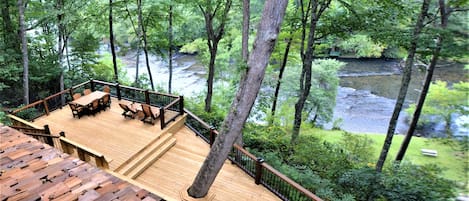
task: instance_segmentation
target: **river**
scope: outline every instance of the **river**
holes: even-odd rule
[[[343,130],[351,132],[378,133],[386,133],[390,118],[392,114],[399,89],[401,80],[401,71],[398,64],[399,60],[371,59],[339,59],[348,64],[339,72],[340,80],[340,84],[336,101],[336,106],[334,110],[334,119],[342,119],[340,126]],[[191,97],[205,90],[206,86],[206,70],[202,64],[198,62],[196,57],[192,55],[176,55],[173,60],[173,89],[174,93]],[[168,68],[167,62],[162,61],[159,57],[151,56],[150,63],[154,81],[157,86],[166,89],[168,81]],[[445,80],[451,83],[467,79],[461,66],[453,65],[448,65],[437,69],[433,79]],[[419,90],[424,76],[424,72],[414,69],[411,83],[407,97],[406,105],[413,102],[417,99]],[[135,74],[135,65],[136,59],[135,54],[129,54],[122,59],[126,67],[128,77],[134,80]],[[397,127],[395,132],[404,134],[407,130],[406,116],[405,112],[401,112]],[[443,127],[439,124],[429,130],[423,131],[439,135],[443,132]],[[140,74],[147,72],[143,55],[140,58],[139,70]],[[456,128],[457,134],[468,135],[469,130],[460,128],[456,123]],[[324,126],[329,129],[332,124],[328,124]],[[421,135],[428,136],[425,132]]]

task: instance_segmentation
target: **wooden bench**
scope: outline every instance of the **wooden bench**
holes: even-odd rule
[[[438,154],[436,150],[425,149],[421,149],[422,156],[423,155],[436,157]]]

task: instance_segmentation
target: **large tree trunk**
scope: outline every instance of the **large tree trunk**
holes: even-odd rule
[[[216,43],[215,40],[212,47],[210,50],[210,54],[209,69],[207,81],[207,94],[205,100],[205,111],[207,112],[211,112],[211,107],[213,92],[214,73],[215,69],[215,63],[218,46],[218,40]]]
[[[169,19],[168,38],[169,43],[168,48],[168,66],[169,68],[168,93],[172,94],[172,85],[173,67],[172,61],[173,53],[172,55],[173,37],[173,24],[172,26],[173,20],[173,7],[172,3],[170,3],[169,10]]]
[[[20,40],[18,37],[17,32],[13,26],[10,14],[10,4],[9,0],[3,0],[2,3],[3,4],[1,10],[2,14],[3,28],[3,39],[4,43],[8,49],[13,50],[14,50],[16,54],[14,59],[18,62],[18,65],[21,61],[19,55],[21,55],[21,49]]]
[[[142,8],[142,4],[141,0],[137,0],[138,12],[138,18],[139,28],[143,37],[143,46],[145,57],[145,61],[152,90],[154,91],[155,89],[153,80],[150,66],[149,62],[148,49],[147,36],[145,27],[143,21]]]
[[[63,59],[64,47],[64,41],[63,43],[65,32],[65,28],[63,23],[64,15],[64,11],[63,9],[64,5],[64,1],[62,0],[57,0],[56,3],[56,8],[59,14],[57,15],[58,33],[57,35],[58,39],[57,51],[58,57],[58,67],[60,68],[60,72],[59,83],[60,91],[64,91],[65,87],[64,86],[64,70]],[[65,106],[65,97],[62,93],[61,98],[61,104]]]
[[[398,162],[402,161],[403,157],[404,157],[414,132],[417,126],[418,121],[422,110],[424,105],[425,100],[430,87],[434,70],[436,66],[443,43],[444,37],[443,39],[443,34],[440,33],[437,38],[436,45],[435,49],[434,49],[431,61],[428,67],[427,67],[424,84],[420,95],[408,130],[404,139],[402,143],[399,151],[396,157],[396,161]],[[446,11],[446,6],[444,0],[439,0],[440,13],[441,25],[441,29],[445,29],[446,27],[449,16]]]
[[[408,50],[408,54],[404,69],[401,85],[398,97],[396,101],[395,107],[391,118],[386,136],[380,156],[376,165],[376,171],[381,172],[385,162],[389,149],[391,145],[397,123],[398,118],[403,106],[408,89],[409,84],[411,77],[411,73],[414,59],[417,47],[417,43],[419,39],[419,36],[424,25],[424,20],[428,10],[430,0],[423,0],[421,10],[414,29],[410,43],[410,46]]]
[[[20,28],[19,33],[21,41],[21,48],[23,64],[23,104],[28,105],[29,103],[29,62],[27,45],[27,41],[25,23],[25,19],[24,12],[25,6],[22,0],[18,0],[17,4],[19,11],[19,24]]]
[[[112,12],[113,2],[112,0],[109,0],[109,26],[110,42],[112,57],[113,66],[114,70],[114,78],[115,82],[118,82],[118,71],[116,57],[115,47],[114,43],[113,26]]]
[[[220,133],[217,137],[208,155],[191,186],[188,190],[189,195],[196,198],[204,197],[208,192],[230,151],[236,138],[240,135],[243,127],[257,96],[265,73],[265,69],[267,65],[275,44],[285,12],[287,1],[281,0],[268,0],[265,3],[261,21],[260,21],[258,33],[253,47],[252,54],[248,61],[248,68],[245,76],[244,76],[235,98],[232,103],[230,111],[224,122]]]
[[[301,50],[301,56],[303,65],[302,70],[300,77],[300,92],[298,100],[295,106],[294,123],[292,133],[291,144],[295,144],[298,137],[302,121],[302,113],[307,99],[310,93],[311,85],[311,74],[312,62],[314,58],[314,49],[315,33],[317,24],[323,12],[329,7],[331,0],[309,2],[308,4],[312,7],[308,7],[306,13],[301,7],[303,17],[302,24],[303,30],[302,43],[304,45],[306,31],[305,30],[307,26],[306,24],[308,17],[307,17],[309,12],[311,13],[310,20],[307,47],[305,52],[302,44]],[[303,4],[299,5],[303,7]]]
[[[243,18],[242,45],[242,58],[245,62],[246,61],[248,60],[249,52],[248,48],[249,40],[249,34],[250,14],[250,0],[243,0]]]
[[[288,60],[288,56],[292,42],[293,39],[291,35],[287,40],[287,44],[285,49],[282,62],[280,67],[279,74],[275,90],[274,94],[274,98],[271,110],[271,115],[270,124],[272,124],[274,119],[275,114],[277,105],[278,97],[280,89],[283,76],[286,66]]]
[[[219,11],[222,9],[219,9],[222,3],[221,1],[214,3],[211,1],[206,1],[205,5],[199,4],[199,8],[204,16],[207,35],[207,43],[209,50],[210,54],[209,69],[207,81],[207,94],[205,100],[205,111],[210,113],[211,108],[213,89],[214,78],[215,64],[216,56],[218,48],[218,44],[223,36],[226,22],[228,18],[228,14],[230,10],[232,4],[232,0],[226,0],[225,2],[223,11]],[[218,11],[222,12],[218,27],[214,28],[214,19]],[[212,8],[212,4],[216,4],[215,10]]]

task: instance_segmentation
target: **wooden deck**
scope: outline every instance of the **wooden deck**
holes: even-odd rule
[[[183,200],[188,196],[184,194],[195,177],[209,151],[209,145],[195,135],[191,130],[184,126],[176,128],[170,126],[183,123],[184,118],[180,117],[165,130],[160,130],[159,120],[154,125],[146,124],[136,119],[125,119],[121,114],[122,110],[118,105],[119,100],[112,98],[111,108],[92,116],[84,116],[79,119],[72,117],[71,111],[68,106],[35,120],[34,124],[41,126],[48,124],[53,134],[63,131],[67,138],[99,152],[103,154],[109,163],[110,168],[117,175],[148,187],[157,194],[168,200]],[[256,185],[252,178],[227,160],[209,192],[211,200],[281,200],[261,185]],[[168,149],[162,154],[158,155],[160,149]],[[144,167],[144,171],[139,172],[135,170]]]

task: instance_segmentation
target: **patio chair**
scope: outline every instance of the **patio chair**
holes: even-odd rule
[[[130,108],[128,107],[130,106],[120,103],[119,102],[119,106],[123,109],[123,113],[121,114],[125,117],[128,117],[132,119],[134,119],[137,113],[137,111]]]
[[[71,109],[72,113],[72,114],[74,118],[77,117],[80,119],[80,118],[84,113],[84,108],[80,106],[70,102],[68,103]]]
[[[143,119],[140,119],[145,123],[149,123],[153,125],[154,125],[155,120],[157,119],[159,115],[158,111],[153,109],[150,105],[146,104],[141,104],[144,115]]]
[[[111,93],[111,90],[109,86],[107,85],[106,85],[103,87],[103,91],[107,93]]]
[[[74,94],[73,95],[73,100],[75,100],[81,97],[81,94],[80,93],[76,93]]]
[[[87,108],[88,108],[88,110],[89,114],[93,114],[93,116],[98,112],[100,112],[101,107],[100,109],[99,99],[95,99],[91,104],[89,104]]]
[[[91,93],[92,92],[91,89],[86,89],[83,91],[84,95],[87,95]]]
[[[102,98],[100,100],[100,105],[101,109],[106,110],[107,107],[109,107],[110,109],[111,101],[109,93],[108,95],[106,95]]]

